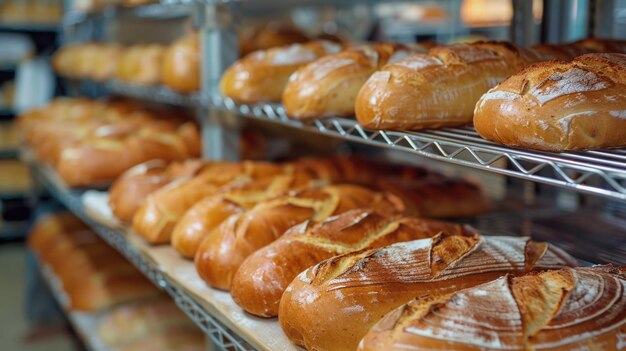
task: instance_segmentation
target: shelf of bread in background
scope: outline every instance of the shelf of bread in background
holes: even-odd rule
[[[382,166],[355,158],[329,158],[303,159],[280,163],[246,161],[230,163],[193,160],[168,164],[152,161],[129,170],[114,183],[109,192],[70,190],[57,181],[52,183],[70,209],[89,219],[90,225],[127,255],[132,252],[134,263],[149,267],[159,273],[151,273],[167,291],[186,303],[180,304],[197,323],[206,326],[206,320],[214,320],[246,341],[235,349],[294,349],[293,343],[312,349],[356,349],[359,341],[381,316],[420,294],[416,291],[435,284],[428,279],[444,280],[443,286],[470,287],[492,281],[507,272],[519,274],[535,266],[538,271],[576,265],[570,256],[557,247],[519,237],[480,236],[473,227],[419,217],[474,217],[490,208],[479,187],[462,179],[451,179],[434,172],[417,168]],[[620,282],[620,273],[608,267],[606,279]],[[431,251],[441,255],[441,263],[426,264]],[[567,277],[589,274],[565,269],[561,274]],[[51,167],[43,165],[45,177],[56,177]],[[339,333],[316,333],[315,330],[346,330]],[[612,331],[621,317],[606,325]],[[424,275],[412,274],[421,269],[431,270]],[[456,277],[456,269],[471,277]],[[612,313],[620,308],[613,305],[607,309]],[[207,327],[204,332],[211,333],[216,327]]]
[[[34,252],[40,265],[42,274],[57,301],[66,312],[71,323],[89,350],[168,350],[175,348],[190,350],[206,350],[204,335],[177,307],[175,303],[154,286],[136,269],[77,218],[68,213],[56,213],[40,219],[33,228],[28,239],[29,248]]]

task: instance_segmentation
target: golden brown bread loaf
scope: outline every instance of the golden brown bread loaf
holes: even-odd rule
[[[239,187],[253,180],[272,176],[283,173],[284,166],[261,162],[244,161],[240,163],[211,163],[204,166],[197,175],[189,179],[183,179],[173,182],[149,195],[143,204],[137,211],[133,218],[133,229],[147,241],[154,244],[169,243],[171,238],[172,231],[179,220],[188,209],[203,198],[229,190],[228,186]]]
[[[197,33],[181,38],[166,48],[161,69],[161,82],[173,90],[185,93],[198,91],[200,87],[200,60],[199,37]]]
[[[100,136],[95,133],[90,136],[65,145],[60,153],[55,165],[60,176],[71,186],[84,186],[113,180],[125,171],[137,164],[153,159],[162,159],[168,161],[180,161],[197,155],[197,149],[189,150],[188,138],[180,134],[189,135],[199,138],[199,132],[193,123],[189,122],[188,126],[183,125],[172,131],[160,131],[147,127],[132,131]]]
[[[353,116],[356,96],[362,86],[373,73],[388,63],[393,63],[407,56],[424,50],[416,46],[410,47],[406,45],[389,43],[376,43],[348,49],[338,53],[325,56],[297,70],[289,79],[282,96],[282,100],[286,113],[291,117],[298,119],[308,119],[338,116]]]
[[[569,268],[518,277],[506,276],[485,284],[446,295],[436,293],[418,298],[388,314],[372,328],[359,345],[359,350],[444,350],[448,351],[485,350],[535,350],[558,351],[592,350],[615,351],[623,349],[623,337],[626,333],[626,271],[625,267],[598,266],[589,268]]]
[[[407,212],[421,217],[434,218],[451,218],[472,217],[487,212],[491,207],[489,199],[483,192],[478,184],[459,178],[448,178],[440,174],[434,174],[424,177],[404,179],[391,178],[379,178],[371,185],[375,189],[390,192],[404,200],[407,208]]]
[[[349,181],[359,183],[369,183],[380,174],[370,165],[356,158],[340,157],[332,158],[315,158],[301,159],[291,164],[287,164],[283,174],[257,180],[214,196],[207,197],[199,201],[185,213],[175,227],[172,233],[172,246],[184,257],[193,258],[201,241],[229,216],[249,209],[260,202],[267,200],[290,191],[297,191],[308,187],[324,185],[329,182]],[[417,176],[421,175],[416,168]]]
[[[207,197],[199,201],[188,210],[177,223],[172,232],[171,243],[174,249],[184,257],[193,258],[202,240],[230,216],[248,210],[258,203],[270,199],[286,192],[301,189],[315,184],[318,180],[303,172],[298,172],[291,174],[282,174],[271,177],[262,178],[231,190],[217,195]]]
[[[173,327],[194,327],[193,323],[176,305],[170,298],[166,297],[144,301],[136,303],[123,305],[117,307],[105,314],[98,324],[98,334],[102,341],[109,346],[119,347],[123,345],[135,342],[140,339],[153,336],[156,334]]]
[[[261,28],[251,27],[243,31],[240,37],[239,46],[239,52],[242,57],[258,50],[265,50],[277,47],[285,46],[297,43],[303,43],[311,40],[308,36],[296,27],[292,25],[280,22],[272,22]]]
[[[143,45],[135,45],[128,48],[123,53],[117,66],[116,77],[119,81],[142,85],[155,85],[161,83],[161,69],[163,62],[165,47],[158,44],[147,44]]]
[[[248,211],[232,215],[202,241],[195,256],[196,269],[201,278],[211,286],[226,290],[230,289],[233,276],[245,258],[278,238],[289,228],[305,220],[322,221],[329,217],[360,207],[371,207],[387,213],[402,212],[406,207],[400,199],[390,193],[376,192],[361,186],[346,184],[322,186],[318,188],[306,189],[288,194],[260,203]]]
[[[626,54],[626,40],[613,39],[593,38],[586,38],[569,44],[572,46],[578,47],[588,52],[603,53],[621,53]]]
[[[454,235],[468,235],[477,233],[474,229],[468,226],[399,215],[380,214],[370,209],[355,209],[330,218],[318,224],[306,221],[291,228],[275,242],[255,252],[242,263],[234,277],[231,292],[234,301],[244,308],[247,312],[264,317],[274,317],[278,315],[278,308],[281,296],[291,281],[302,271],[324,260],[337,255],[368,249],[382,247],[398,242],[427,238],[442,232]]]
[[[436,292],[440,294],[449,293],[490,281],[508,273],[519,274],[534,270],[558,268],[574,263],[571,257],[555,247],[545,243],[532,242],[529,238],[465,236],[439,234],[432,238],[396,244],[380,249],[364,250],[331,258],[304,271],[295,278],[284,293],[279,306],[279,320],[282,328],[292,341],[311,350],[355,350],[359,342],[373,324],[390,311],[416,297]]]
[[[550,151],[574,150],[618,146],[626,146],[626,54],[586,54],[570,62],[553,61],[536,64],[514,75],[482,96],[476,106],[474,124],[478,133],[485,138],[501,144]]]
[[[340,51],[341,45],[327,41],[313,41],[303,44],[295,44],[288,46],[253,52],[236,62],[224,72],[220,82],[220,91],[224,95],[242,103],[255,103],[264,101],[279,102],[290,75],[300,67],[322,56]]]
[[[538,60],[538,56],[505,42],[480,42],[472,44],[464,44],[433,48],[426,54],[417,54],[385,67],[371,76],[362,88],[357,96],[355,108],[357,118],[360,124],[367,128],[376,129],[399,129],[404,130],[458,126],[471,123],[474,106],[482,94],[531,62]]]
[[[115,216],[124,222],[131,222],[135,213],[145,200],[149,194],[179,178],[188,177],[196,173],[204,162],[197,159],[194,159],[181,162],[174,162],[168,165],[164,160],[152,160],[138,165],[123,173],[112,185],[109,190],[109,206]]]

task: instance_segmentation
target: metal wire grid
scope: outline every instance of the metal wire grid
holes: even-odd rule
[[[191,108],[204,105],[197,94],[183,94],[175,92],[164,86],[146,86],[132,85],[117,81],[109,81],[104,84],[105,89],[111,93],[116,95],[120,95],[130,97],[141,100],[149,101]]]
[[[472,127],[452,128],[415,132],[381,131],[368,130],[360,126],[355,120],[343,118],[332,118],[303,122],[290,119],[281,104],[238,104],[231,99],[216,95],[207,100],[212,107],[236,113],[251,118],[270,121],[296,128],[375,146],[396,149],[448,162],[566,188],[619,200],[626,201],[626,149],[598,151],[554,153],[511,148],[495,144],[481,138]]]
[[[472,127],[449,128],[416,132],[382,131],[366,130],[353,119],[335,118],[322,119],[306,122],[290,119],[286,114],[282,105],[269,103],[255,104],[238,104],[231,99],[217,95],[206,97],[196,94],[189,95],[176,93],[164,87],[135,86],[113,81],[104,84],[111,93],[152,101],[185,107],[212,108],[236,113],[245,117],[277,123],[291,127],[340,138],[345,140],[403,151],[456,164],[566,188],[586,193],[598,195],[617,200],[626,201],[626,149],[602,150],[556,153],[518,149],[498,145],[481,138]]]
[[[123,233],[94,221],[84,208],[81,198],[81,191],[71,190],[61,185],[55,179],[55,174],[45,166],[33,162],[29,162],[32,172],[36,179],[50,191],[51,195],[62,203],[74,214],[87,224],[104,240],[122,254],[149,279],[156,285],[166,291],[183,311],[211,338],[213,342],[223,350],[244,351],[256,350],[235,332],[213,317],[182,289],[177,286],[175,282],[167,278],[159,269],[155,267],[130,244]]]

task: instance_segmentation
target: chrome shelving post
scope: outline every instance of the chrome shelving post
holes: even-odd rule
[[[202,9],[201,16],[202,27],[201,32],[202,71],[202,96],[207,97],[218,93],[219,80],[224,70],[238,58],[238,38],[235,26],[233,5],[221,3],[206,3]],[[209,108],[205,118],[201,118],[203,148],[202,152],[204,158],[216,160],[239,160],[239,124],[238,119],[233,113],[212,108]],[[202,116],[206,111],[206,107],[200,107],[200,111],[196,111]]]

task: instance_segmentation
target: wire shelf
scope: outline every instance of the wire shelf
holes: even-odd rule
[[[131,244],[121,230],[110,228],[95,221],[86,211],[81,198],[83,191],[69,189],[61,182],[54,171],[49,167],[23,157],[29,164],[35,178],[50,191],[51,195],[61,202],[73,213],[92,228],[106,242],[122,254],[136,267],[157,286],[166,291],[176,303],[212,340],[217,346],[225,350],[248,351],[256,350],[235,332],[224,325],[204,309],[190,296],[173,281],[169,279]]]
[[[310,122],[306,122],[290,119],[281,104],[239,104],[230,99],[215,94],[208,99],[209,104],[215,108],[236,113],[249,118],[274,122],[291,127],[340,138],[344,140],[403,151],[447,162],[547,184],[563,187],[585,193],[598,195],[617,200],[626,201],[626,149],[578,152],[553,153],[520,149],[498,145],[481,138],[473,127],[449,128],[416,132],[376,131],[365,129],[352,119],[340,118],[319,119]]]
[[[128,84],[118,81],[109,81],[104,83],[104,87],[112,94],[125,96],[137,99],[190,108],[196,107],[202,104],[198,94],[184,94],[175,92],[164,86],[145,86]]]

